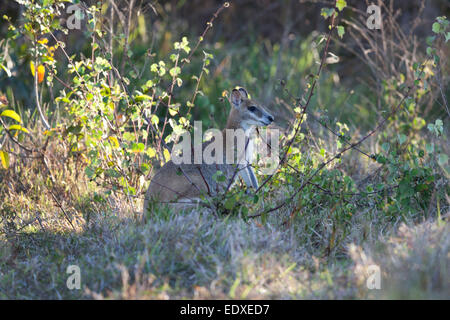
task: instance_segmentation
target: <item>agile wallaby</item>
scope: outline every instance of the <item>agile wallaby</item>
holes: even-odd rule
[[[196,164],[192,161],[188,163],[175,164],[172,160],[167,162],[153,177],[145,197],[144,206],[144,215],[148,211],[150,201],[176,203],[197,203],[202,195],[215,195],[224,190],[240,175],[248,187],[258,188],[258,183],[251,164],[253,156],[253,129],[258,126],[266,126],[274,122],[274,117],[262,106],[249,98],[247,91],[243,88],[233,89],[230,98],[232,109],[229,115],[226,127],[222,132],[223,150],[223,158],[219,158],[217,162]],[[242,133],[244,143],[239,146],[239,142],[235,147],[235,138],[240,138],[235,133]],[[214,176],[219,170],[226,177],[219,182]],[[202,152],[213,142],[209,141],[202,144]],[[232,160],[230,164],[229,154]]]

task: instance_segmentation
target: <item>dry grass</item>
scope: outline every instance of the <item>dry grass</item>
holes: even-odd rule
[[[273,215],[264,226],[255,220],[248,223],[239,218],[218,218],[198,211],[181,214],[172,214],[162,211],[145,224],[136,222],[125,202],[116,201],[115,210],[94,213],[89,222],[78,226],[78,232],[68,229],[61,231],[32,229],[1,241],[0,285],[1,299],[40,299],[117,298],[123,299],[226,298],[293,299],[315,298],[336,299],[364,298],[448,298],[450,293],[449,278],[449,229],[447,220],[425,222],[416,226],[403,224],[396,231],[396,226],[386,222],[366,221],[363,214],[355,216],[351,222],[353,231],[345,237],[337,247],[329,252],[327,238],[331,235],[326,220],[315,227],[316,239],[305,229],[313,227],[312,218],[306,215],[289,227],[282,226],[283,212]],[[367,267],[370,263],[379,265],[382,273],[382,290],[368,290],[365,284]],[[68,290],[66,268],[74,263],[81,268],[81,290]],[[364,236],[368,227],[372,229],[369,236]]]

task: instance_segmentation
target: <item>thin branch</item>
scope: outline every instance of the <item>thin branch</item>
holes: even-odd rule
[[[278,164],[274,174],[270,175],[258,188],[254,193],[257,193],[276,175],[281,164],[285,162],[287,158],[287,154],[292,144],[300,131],[301,125],[312,97],[314,93],[315,88],[322,69],[324,65],[327,55],[332,33],[336,29],[335,18],[335,13],[337,9],[336,6],[336,0],[335,2],[335,8],[333,13],[331,17],[331,26],[327,38],[326,44],[324,50],[319,68],[316,74],[311,87],[308,97],[304,106],[297,125],[295,129],[293,137],[289,141],[285,151],[281,160]],[[300,101],[298,101],[296,107],[300,105]]]
[[[35,38],[34,45],[35,52],[34,67],[35,70],[34,75],[34,81],[35,99],[36,105],[41,119],[44,126],[46,130],[50,130],[51,127],[45,118],[44,114],[41,107],[39,99],[38,80],[39,76],[38,75],[38,70],[37,49],[37,41]]]

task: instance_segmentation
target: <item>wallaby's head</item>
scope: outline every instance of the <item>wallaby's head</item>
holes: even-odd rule
[[[236,128],[241,128],[246,130],[254,126],[266,126],[270,124],[274,121],[273,115],[266,110],[263,106],[253,100],[249,99],[249,96],[247,92],[243,87],[238,89],[233,89],[231,95],[231,101],[232,109],[229,118],[229,124]]]

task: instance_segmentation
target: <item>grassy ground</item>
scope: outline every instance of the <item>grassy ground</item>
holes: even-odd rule
[[[197,211],[181,214],[161,214],[144,223],[136,221],[129,208],[117,206],[110,211],[98,213],[87,223],[82,218],[75,232],[69,227],[64,230],[56,230],[36,228],[22,233],[12,241],[1,240],[0,259],[0,298],[32,299],[121,298],[127,299],[222,298],[296,299],[313,298],[343,299],[355,298],[448,298],[450,294],[449,263],[450,230],[446,218],[439,220],[431,219],[416,225],[405,223],[394,224],[367,218],[367,213],[363,212],[354,215],[350,222],[352,232],[344,237],[336,248],[329,248],[330,226],[326,219],[319,222],[311,232],[313,218],[306,213],[289,227],[281,225],[285,215],[282,211],[274,214],[264,226],[254,220],[247,223],[239,218],[217,218],[210,214]],[[68,290],[66,283],[69,276],[66,272],[69,265],[79,265],[81,273],[81,289]],[[381,272],[381,289],[368,289],[366,283],[371,273],[370,265],[378,265]]]

